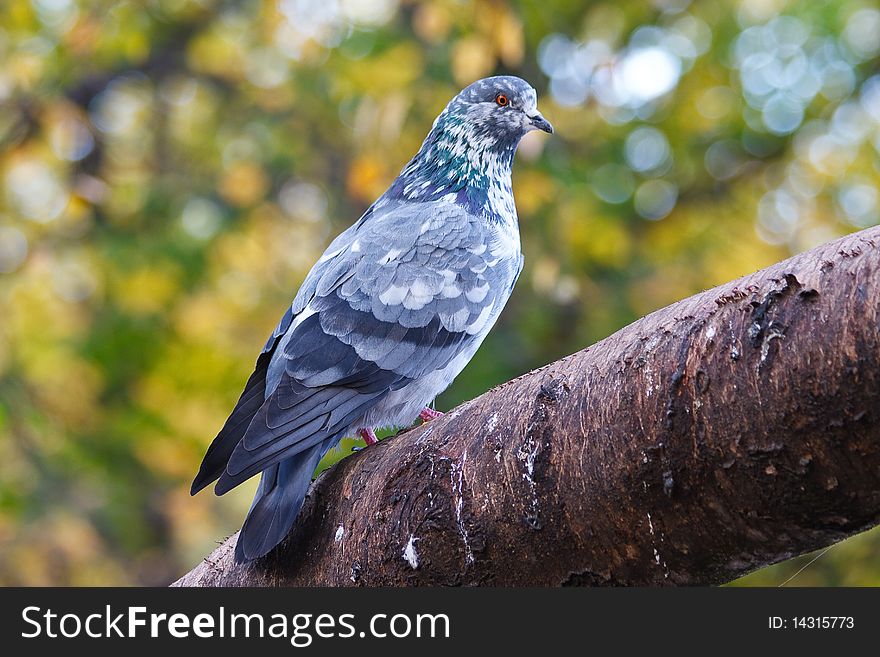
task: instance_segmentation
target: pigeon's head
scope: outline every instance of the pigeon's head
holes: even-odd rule
[[[538,112],[536,91],[526,81],[514,76],[496,76],[476,81],[461,91],[448,105],[437,121],[446,122],[451,129],[457,127],[470,133],[476,142],[483,140],[501,145],[511,144],[515,146],[526,133],[532,130],[541,130],[548,133],[553,133],[553,126]]]
[[[536,91],[524,80],[511,76],[498,76],[480,80],[468,86],[452,99],[438,117],[418,152],[406,166],[386,193],[386,198],[398,198],[410,201],[432,201],[453,195],[475,212],[484,212],[492,204],[491,212],[498,213],[500,205],[509,216],[515,216],[511,188],[511,166],[514,153],[522,137],[532,129],[553,133],[552,125],[537,110]]]

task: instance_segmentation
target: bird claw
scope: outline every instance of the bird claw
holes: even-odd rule
[[[444,413],[428,407],[426,407],[419,413],[419,417],[424,423],[444,415]]]
[[[373,445],[378,442],[376,435],[373,429],[369,427],[364,428],[357,429],[357,434],[360,438],[364,440],[367,446]]]

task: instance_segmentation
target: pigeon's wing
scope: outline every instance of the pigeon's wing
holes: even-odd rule
[[[293,311],[289,308],[268,340],[257,360],[254,371],[250,376],[241,395],[232,412],[208,449],[191,487],[191,494],[194,495],[221,475],[235,447],[244,435],[251,421],[264,402],[266,394],[267,373],[273,355],[282,337],[289,329],[293,319]]]
[[[332,245],[307,278],[292,307],[296,314],[270,363],[267,376],[270,392],[231,454],[216,489],[219,495],[268,467],[345,431],[388,393],[449,364],[462,351],[480,341],[507,298],[520,267],[520,253],[477,218],[451,203],[425,203],[403,206],[359,224]]]
[[[267,396],[266,391],[275,389],[279,381],[276,350],[291,327],[295,317],[300,315],[314,291],[309,289],[317,274],[324,274],[333,258],[344,250],[361,224],[372,215],[374,208],[370,207],[357,223],[339,235],[329,246],[306,280],[293,302],[266,343],[236,405],[222,428],[209,447],[191,487],[191,495],[195,494],[221,476],[235,448],[243,437],[254,417],[264,404]],[[274,377],[272,369],[276,370]]]

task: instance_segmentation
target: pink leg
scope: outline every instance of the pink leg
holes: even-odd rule
[[[357,435],[365,441],[367,446],[373,445],[378,442],[378,440],[374,431],[372,428],[366,427],[368,428],[361,428],[357,430]]]
[[[426,406],[419,414],[419,418],[424,422],[426,422],[441,416],[444,413],[430,408]]]

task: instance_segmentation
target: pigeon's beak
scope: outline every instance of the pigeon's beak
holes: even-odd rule
[[[550,134],[554,133],[554,127],[538,112],[536,111],[532,114],[527,115],[530,126],[534,129],[538,129]]]

